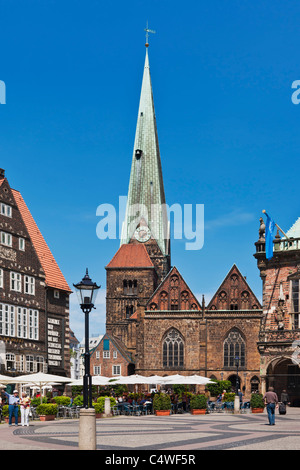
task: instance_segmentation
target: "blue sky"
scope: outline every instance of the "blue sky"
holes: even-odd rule
[[[283,229],[287,230],[299,216],[299,198],[295,196],[299,178],[300,122],[300,107],[292,103],[292,82],[299,79],[300,6],[298,1],[214,0],[208,1],[112,1],[16,0],[12,2],[0,0],[1,18],[0,38],[1,46],[0,79],[6,83],[6,105],[0,105],[0,164],[13,188],[20,190],[70,285],[82,278],[87,266],[93,279],[102,286],[96,310],[91,315],[90,334],[103,334],[105,326],[105,267],[118,248],[118,240],[99,240],[96,235],[96,208],[104,202],[117,206],[119,196],[127,194],[145,51],[144,29],[147,21],[156,34],[150,37],[149,55],[167,204],[205,204],[205,238],[203,250],[186,252],[184,241],[172,241],[172,260],[196,295],[205,294],[208,301],[235,262],[257,295],[261,299],[261,282],[253,255],[262,209],[266,209]],[[70,322],[79,340],[83,338],[83,317],[72,295]]]

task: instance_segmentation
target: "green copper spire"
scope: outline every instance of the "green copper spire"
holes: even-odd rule
[[[145,225],[150,229],[151,237],[155,239],[164,255],[168,254],[169,241],[168,225],[160,155],[154,106],[149,64],[147,44],[146,45],[146,54],[140,99],[137,122],[130,178],[126,214],[122,229],[121,245],[130,241],[135,235],[136,228],[140,225]],[[142,240],[137,235],[136,237],[140,241]],[[149,230],[146,236],[149,237]]]

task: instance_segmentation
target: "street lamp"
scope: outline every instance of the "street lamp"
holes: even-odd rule
[[[238,374],[239,360],[240,359],[239,356],[235,356],[235,364],[237,369],[236,382],[236,389],[234,403],[234,413],[240,413],[240,398],[238,393],[239,387],[239,378]]]
[[[237,370],[236,381],[236,395],[238,395],[239,385],[239,378],[238,374],[239,362],[239,358],[240,360],[239,356],[235,356],[235,361]]]
[[[75,287],[81,309],[85,315],[85,355],[84,353],[85,361],[85,373],[83,379],[83,404],[86,409],[92,407],[92,387],[90,371],[90,362],[89,339],[89,315],[92,309],[95,308],[94,305],[98,292],[101,286],[99,286],[89,278],[88,269],[86,269],[86,273],[82,280],[78,283],[72,285]]]

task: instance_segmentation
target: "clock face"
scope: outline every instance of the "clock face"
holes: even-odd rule
[[[141,226],[137,228],[135,232],[135,238],[140,242],[145,242],[149,240],[151,235],[150,229],[148,227],[144,226]]]

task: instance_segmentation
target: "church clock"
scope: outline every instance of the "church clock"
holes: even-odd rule
[[[149,228],[145,226],[140,226],[135,230],[135,234],[134,235],[137,241],[141,242],[145,242],[149,240],[151,235],[151,232]]]

